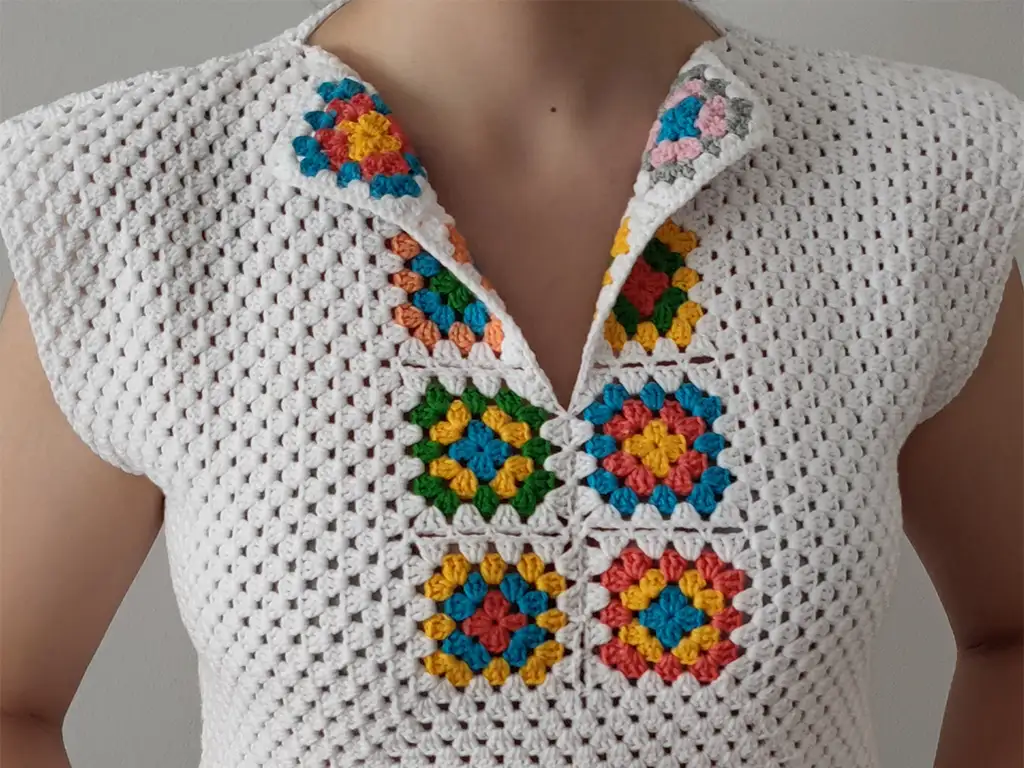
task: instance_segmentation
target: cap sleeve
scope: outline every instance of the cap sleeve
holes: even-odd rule
[[[159,76],[149,75],[71,96],[33,110],[0,124],[0,231],[55,401],[80,439],[103,460],[133,474],[142,474],[139,437],[148,429],[141,387],[153,374],[157,329],[146,319],[146,303],[154,298],[145,262],[152,253],[140,228],[156,211],[147,209],[146,195],[153,187],[140,153],[148,122],[154,130]]]
[[[937,200],[935,239],[930,254],[934,259],[935,290],[930,315],[933,337],[931,379],[922,404],[919,421],[924,421],[939,412],[960,392],[976,368],[992,331],[1015,255],[1021,253],[1022,200],[1024,196],[1024,104],[999,85],[960,75],[950,75],[946,90],[950,103],[939,113],[948,118],[958,117],[957,131],[950,131],[939,166],[942,191]]]

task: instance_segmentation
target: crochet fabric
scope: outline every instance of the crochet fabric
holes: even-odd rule
[[[200,658],[204,766],[522,766],[871,768],[876,765],[867,704],[867,655],[895,574],[900,514],[895,460],[910,430],[948,403],[970,375],[985,345],[1011,263],[1011,236],[1021,216],[1024,108],[998,86],[969,77],[842,54],[800,51],[734,31],[700,48],[672,85],[639,158],[636,192],[626,207],[570,407],[561,407],[521,333],[480,274],[397,120],[368,82],[305,39],[337,2],[295,29],[244,53],[116,83],[35,109],[0,126],[0,225],[56,400],[80,438],[109,463],[149,478],[165,492],[167,544],[180,612]]]

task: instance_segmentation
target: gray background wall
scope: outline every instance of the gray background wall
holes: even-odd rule
[[[313,9],[314,0],[0,0],[0,119],[65,94],[142,71],[195,62],[249,46],[290,26]],[[137,578],[91,666],[69,715],[65,734],[73,765],[79,768],[135,766],[174,768],[198,764],[199,706],[192,650],[176,615],[163,543],[160,539]],[[711,8],[748,28],[814,47],[835,47],[974,73],[998,81],[1024,95],[1024,5],[1018,0],[939,2],[878,0],[704,0]],[[919,560],[907,544],[890,614],[878,640],[873,676],[874,710],[883,763],[888,768],[924,768],[931,765],[955,655],[948,624]],[[6,297],[11,278],[5,259],[0,257],[0,306]]]

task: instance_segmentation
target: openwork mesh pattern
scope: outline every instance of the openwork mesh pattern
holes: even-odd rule
[[[618,236],[571,406],[561,408],[514,322],[476,269],[380,93],[291,32],[247,53],[115,84],[41,107],[0,126],[0,225],[56,400],[81,438],[106,461],[152,479],[164,491],[171,568],[185,624],[198,652],[203,703],[203,766],[627,766],[864,768],[875,764],[866,699],[866,655],[893,581],[899,525],[896,456],[910,429],[948,403],[970,375],[988,337],[1010,263],[1010,239],[1021,212],[1024,109],[997,86],[960,76],[868,59],[787,49],[737,33],[702,48],[682,70],[656,120]]]

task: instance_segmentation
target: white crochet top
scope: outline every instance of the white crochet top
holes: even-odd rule
[[[37,108],[0,125],[0,226],[56,400],[79,437],[109,463],[149,478],[165,493],[167,543],[180,614],[198,652],[203,721],[202,766],[522,766],[866,768],[877,765],[868,712],[868,651],[893,583],[901,522],[896,457],[909,432],[955,396],[979,361],[1008,275],[1024,185],[1024,108],[1002,88],[971,77],[851,55],[797,50],[730,29],[686,63],[657,115],[619,231],[569,409],[561,406],[518,327],[478,271],[394,117],[372,87],[337,59],[305,41],[338,0],[296,28],[243,53],[122,81]]]

